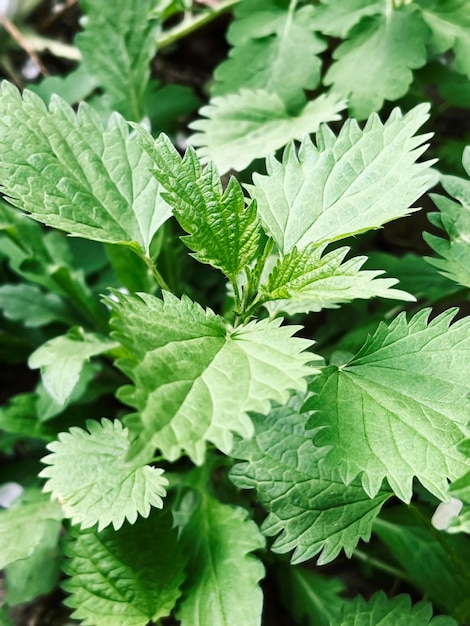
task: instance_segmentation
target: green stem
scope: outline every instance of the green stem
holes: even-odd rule
[[[353,552],[353,556],[365,563],[396,578],[397,578],[409,583],[411,581],[407,574],[401,570],[381,560],[371,556],[364,552],[356,548]]]
[[[157,38],[157,47],[161,49],[172,44],[209,23],[224,13],[228,11],[237,4],[240,0],[221,0],[216,7],[192,16],[186,17],[178,24],[172,28],[160,34]]]
[[[160,288],[163,290],[171,292],[171,290],[163,277],[160,273],[156,266],[152,261],[147,255],[143,255],[142,257],[147,266],[151,272]]]

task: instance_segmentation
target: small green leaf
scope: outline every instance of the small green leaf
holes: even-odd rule
[[[186,519],[180,515],[181,540],[189,559],[187,570],[188,574],[185,590],[178,613],[182,626],[233,626],[237,624],[245,626],[260,626],[263,597],[258,583],[264,575],[263,563],[249,553],[264,548],[264,540],[255,523],[248,519],[247,513],[244,509],[223,504],[206,494],[199,494],[199,500],[195,507],[190,507],[191,513]],[[192,504],[195,496],[194,492],[189,492],[180,504],[182,510]]]
[[[115,529],[121,528],[126,518],[131,524],[136,521],[138,514],[146,517],[150,514],[151,506],[162,508],[167,480],[162,476],[163,470],[148,466],[137,457],[127,462],[127,455],[129,446],[127,429],[123,428],[120,422],[104,419],[100,422],[87,420],[88,431],[74,426],[70,431],[59,435],[59,440],[51,443],[47,447],[52,452],[41,461],[49,466],[42,470],[40,476],[48,479],[43,489],[61,502],[65,515],[71,518],[74,524],[80,524],[83,529],[98,524],[98,531],[112,523]]]
[[[198,148],[198,155],[205,161],[213,160],[222,174],[231,169],[242,171],[255,159],[266,157],[292,140],[301,138],[310,133],[316,132],[322,123],[340,120],[339,112],[345,108],[345,101],[334,94],[324,94],[308,102],[295,116],[289,113],[285,104],[276,93],[261,90],[253,91],[243,89],[237,94],[214,97],[207,106],[202,107],[199,112],[204,118],[191,123],[189,128],[198,131],[190,137],[190,143]]]
[[[33,393],[17,394],[11,398],[6,406],[0,408],[0,430],[23,437],[35,438],[50,441],[53,437],[52,432],[48,430],[46,426],[41,423],[38,417],[38,407],[37,409],[38,396]]]
[[[248,192],[257,202],[259,214],[264,227],[276,242],[282,254],[287,254],[296,245],[300,250],[313,243],[317,245],[334,241],[372,229],[417,210],[409,207],[428,189],[432,180],[430,162],[416,163],[417,158],[427,149],[422,144],[430,135],[415,136],[416,131],[427,119],[428,105],[420,105],[403,116],[397,108],[383,125],[375,114],[371,116],[362,131],[355,120],[347,120],[337,137],[324,125],[318,133],[316,147],[307,137],[302,143],[297,153],[293,143],[286,148],[281,162],[271,157],[267,162],[267,175],[253,174],[254,185],[247,185]]]
[[[292,336],[299,326],[280,326],[281,320],[262,320],[233,328],[209,309],[205,311],[186,297],[180,299],[164,291],[164,300],[145,294],[126,296],[116,292],[117,301],[108,300],[114,312],[112,324],[116,332],[112,334],[129,352],[129,356],[116,363],[131,379],[135,385],[122,388],[119,394],[121,400],[137,409],[139,413],[129,419],[129,424],[144,446],[160,448],[166,459],[174,461],[185,451],[197,465],[204,461],[206,441],[210,441],[226,454],[232,449],[233,431],[244,437],[250,437],[254,431],[247,411],[269,412],[272,400],[283,404],[288,398],[290,389],[303,390],[307,387],[304,378],[319,371],[311,363],[320,359],[306,350],[313,342]]]
[[[183,571],[185,560],[169,515],[154,510],[148,519],[141,518],[132,524],[126,524],[118,531],[108,528],[100,533],[91,530],[78,533],[65,545],[68,558],[63,569],[70,577],[63,585],[64,589],[71,594],[64,602],[74,610],[72,616],[82,624],[92,626],[145,626],[151,621],[157,623],[162,618],[168,616],[180,594],[180,586],[185,577]]]
[[[64,404],[72,393],[79,380],[84,364],[92,357],[109,351],[119,346],[116,342],[98,334],[85,332],[82,328],[72,328],[67,334],[50,340],[38,348],[29,358],[28,364],[31,369],[40,368],[43,382],[46,389],[53,399],[60,404]]]
[[[15,285],[4,284],[0,288],[0,306],[6,318],[16,321],[22,321],[26,327],[37,327],[44,326],[53,322],[70,323],[70,314],[61,298],[54,294],[50,293],[45,293],[36,286],[27,284]]]
[[[398,497],[407,502],[411,500],[413,476],[417,478],[428,490],[442,500],[447,500],[447,479],[457,479],[468,469],[468,458],[456,448],[467,432],[470,383],[466,368],[470,346],[470,316],[452,323],[456,309],[449,310],[428,322],[430,309],[419,311],[409,322],[402,313],[388,326],[382,322],[374,335],[370,336],[358,354],[344,366],[327,368],[311,387],[316,393],[307,406],[319,411],[311,419],[311,426],[322,427],[315,440],[317,445],[329,447],[325,462],[338,468],[343,480],[348,483],[360,473],[364,488],[371,496],[376,495],[385,476]]]
[[[313,17],[313,25],[316,30],[321,32],[326,35],[344,39],[355,25],[359,23],[364,17],[379,15],[385,12],[386,4],[386,0],[350,0],[346,3],[342,0],[321,0],[321,2],[315,9]]]

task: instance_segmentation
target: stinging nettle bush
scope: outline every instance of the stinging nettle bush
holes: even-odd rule
[[[101,2],[81,4],[89,19],[77,41],[84,57],[80,69],[104,95],[74,108],[57,94],[47,103],[29,89],[21,93],[5,80],[0,89],[0,246],[3,267],[0,302],[5,328],[0,348],[7,363],[22,362],[41,377],[24,392],[9,393],[0,411],[0,451],[7,462],[7,480],[21,486],[10,507],[0,511],[0,568],[4,570],[7,606],[0,610],[0,623],[11,624],[8,609],[61,586],[77,623],[93,626],[145,626],[149,623],[189,626],[269,626],[269,605],[274,588],[293,623],[315,625],[394,624],[448,626],[470,622],[470,374],[470,318],[446,302],[466,302],[470,283],[470,147],[463,154],[464,177],[439,174],[427,152],[433,133],[421,130],[431,115],[428,103],[380,116],[372,111],[405,93],[409,83],[392,95],[385,90],[377,103],[360,94],[330,92],[311,99],[307,92],[320,84],[320,67],[284,77],[286,56],[294,54],[286,28],[296,28],[298,46],[318,55],[327,45],[318,33],[351,39],[337,45],[323,84],[340,83],[340,65],[370,30],[376,47],[384,20],[409,20],[435,57],[455,46],[456,70],[466,69],[460,37],[443,36],[435,2],[356,2],[348,13],[335,1],[316,3],[253,0],[250,22],[248,0],[238,3],[229,33],[231,56],[215,71],[212,106],[256,96],[259,107],[271,106],[262,89],[281,99],[291,119],[286,125],[271,117],[262,154],[250,143],[251,121],[239,108],[238,133],[245,127],[246,155],[227,149],[222,160],[200,139],[214,120],[194,121],[193,145],[181,154],[146,116],[151,89],[148,66],[155,53],[154,16],[163,23],[175,3],[161,1],[150,15],[150,4],[141,0],[132,23]],[[425,238],[435,256],[364,254],[361,242],[388,223],[411,215],[428,196],[435,206]],[[117,89],[112,54],[106,70],[98,60],[122,43],[132,64]],[[344,584],[349,564],[370,585],[366,600]],[[255,158],[270,155],[251,177],[220,177],[220,170],[243,169]],[[258,49],[258,66],[237,85],[235,68]],[[329,127],[347,103],[357,118]],[[336,112],[316,117],[311,111],[330,102]],[[274,58],[272,84],[259,86]],[[304,106],[315,128],[298,123]],[[121,0],[123,15],[133,15],[131,3]],[[52,78],[34,89],[43,96]],[[462,4],[445,3],[457,14]],[[440,192],[427,194],[439,182]]]

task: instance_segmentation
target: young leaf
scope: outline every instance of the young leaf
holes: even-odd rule
[[[239,274],[253,259],[257,251],[260,233],[255,201],[246,207],[243,193],[240,184],[232,176],[224,192],[217,170],[211,162],[203,171],[193,148],[188,148],[183,160],[167,137],[163,134],[154,142],[150,135],[141,133],[143,147],[152,159],[156,166],[153,173],[166,192],[164,196],[182,227],[190,235],[183,238],[184,243],[191,249],[196,252],[195,257],[201,262],[210,264],[222,270],[233,283]]]
[[[429,214],[430,220],[434,225],[443,229],[447,232],[448,240],[426,233],[422,234],[425,240],[441,258],[425,258],[429,263],[441,270],[442,274],[462,285],[470,288],[470,181],[451,176],[443,176],[440,181],[447,192],[457,200],[457,202],[443,196],[433,195],[432,197],[441,212]],[[470,177],[470,146],[464,150],[463,163],[466,172]]]
[[[457,449],[457,444],[464,439],[468,420],[470,382],[465,368],[470,348],[470,317],[464,318],[450,325],[457,311],[451,308],[428,323],[429,308],[417,313],[409,322],[402,313],[387,327],[383,322],[355,357],[344,366],[326,368],[313,385],[314,395],[308,407],[319,410],[312,418],[312,425],[325,427],[317,434],[316,445],[329,447],[325,462],[337,467],[346,484],[361,473],[364,488],[372,497],[377,493],[385,476],[398,497],[407,502],[412,498],[412,478],[416,476],[427,489],[441,499],[447,499],[447,479],[456,479],[468,469],[468,458]]]
[[[349,39],[341,44],[333,53],[334,62],[326,74],[324,84],[333,86],[334,91],[347,98],[349,109],[354,118],[364,119],[372,112],[380,110],[385,100],[396,100],[405,95],[413,78],[412,70],[423,66],[427,61],[426,45],[430,32],[415,6],[404,5],[398,9],[392,9],[389,13],[366,18],[360,21],[349,34]],[[361,68],[359,74],[356,68]]]
[[[7,405],[0,408],[0,430],[23,437],[35,438],[50,441],[53,437],[53,433],[43,424],[38,419],[37,403],[38,399],[37,395],[32,393],[26,393],[17,395],[12,397]]]
[[[63,569],[70,577],[63,585],[64,589],[71,594],[64,602],[74,610],[72,616],[82,624],[96,626],[145,626],[151,621],[157,623],[160,619],[169,615],[180,594],[180,586],[184,578],[184,557],[172,526],[171,516],[154,511],[147,520],[141,518],[132,524],[126,524],[118,531],[108,528],[100,533],[92,530],[80,532],[66,544],[66,553],[69,558]]]
[[[213,160],[222,174],[232,168],[240,171],[245,169],[254,159],[266,157],[292,140],[301,138],[310,133],[317,131],[321,123],[340,120],[339,112],[345,108],[345,102],[335,94],[324,94],[309,102],[294,116],[289,113],[285,104],[276,93],[262,90],[254,91],[243,89],[237,94],[214,97],[207,106],[202,107],[199,113],[207,119],[201,119],[191,123],[189,128],[198,131],[190,137],[190,143],[198,148],[198,154],[205,161]]]
[[[398,281],[390,278],[376,278],[384,272],[380,270],[374,271],[360,269],[368,257],[356,257],[342,263],[350,248],[338,248],[323,256],[326,245],[318,247],[310,246],[303,250],[298,250],[294,247],[287,255],[278,260],[266,283],[259,288],[263,301],[274,301],[274,310],[281,310],[291,315],[297,313],[319,311],[324,308],[336,308],[340,304],[356,298],[368,299],[376,296],[393,299],[415,301],[414,297],[404,291],[391,289]],[[272,313],[272,306],[268,308]]]
[[[28,364],[31,369],[40,368],[43,382],[46,389],[53,399],[60,404],[64,404],[70,396],[79,380],[84,364],[92,357],[109,351],[120,346],[115,342],[99,334],[86,332],[81,328],[74,327],[67,334],[50,340],[41,346],[29,357]]]
[[[76,41],[83,58],[82,65],[105,92],[104,100],[111,111],[117,111],[127,119],[140,121],[143,114],[143,99],[150,74],[150,63],[156,52],[156,43],[155,22],[148,16],[155,3],[150,0],[117,0],[110,4],[107,0],[81,0],[80,4],[86,16],[85,28],[77,37]]]
[[[254,185],[247,185],[248,192],[257,202],[260,217],[265,228],[275,241],[282,254],[287,254],[295,246],[301,249],[313,243],[317,245],[337,240],[375,228],[412,212],[411,206],[431,184],[430,162],[415,163],[426,147],[421,145],[430,135],[415,136],[415,132],[427,119],[428,105],[420,105],[403,116],[397,108],[383,125],[375,114],[370,117],[362,131],[355,120],[347,120],[337,137],[324,125],[318,133],[316,147],[308,138],[303,141],[297,154],[293,144],[285,148],[282,163],[271,157],[267,162],[267,175],[253,174]]]
[[[232,626],[239,623],[245,626],[260,626],[263,600],[262,593],[258,583],[264,575],[263,563],[249,553],[264,548],[264,540],[255,523],[247,518],[247,513],[244,509],[223,504],[206,494],[199,494],[199,500],[194,508],[194,492],[188,492],[179,506],[183,509],[191,510],[190,516],[179,516],[181,531],[181,540],[189,557],[187,570],[188,576],[178,614],[182,626],[205,626],[209,624],[220,626]]]
[[[38,96],[25,90],[23,96],[9,83],[3,81],[0,93],[0,161],[1,189],[14,205],[31,214],[34,219],[73,235],[104,242],[131,244],[147,255],[153,235],[170,215],[170,209],[158,193],[158,184],[149,171],[151,163],[149,157],[139,146],[135,137],[129,134],[128,127],[123,118],[116,114],[111,117],[106,127],[102,125],[97,115],[89,106],[81,104],[77,114],[62,100],[53,97],[48,111]]]
[[[232,455],[247,462],[235,465],[229,476],[238,488],[256,488],[258,499],[270,514],[263,525],[263,531],[268,535],[280,535],[271,547],[275,552],[284,553],[294,550],[292,562],[299,563],[309,559],[320,553],[318,564],[324,564],[333,560],[343,548],[349,557],[360,539],[369,540],[373,522],[385,501],[391,496],[391,492],[381,491],[371,500],[357,480],[346,487],[333,466],[322,463],[325,454],[313,446],[313,433],[305,430],[306,414],[299,414],[299,402],[294,399],[288,405],[273,409],[268,417],[252,416],[256,434],[251,440],[237,442]]]
[[[211,91],[215,96],[237,93],[241,88],[253,90],[261,90],[278,95],[289,110],[305,103],[304,89],[312,90],[317,87],[320,79],[321,62],[317,55],[326,48],[326,43],[312,31],[313,6],[296,7],[296,2],[283,2],[284,6],[272,0],[265,0],[253,6],[253,0],[245,0],[236,4],[234,12],[235,20],[231,25],[227,34],[227,40],[232,46],[228,59],[217,67],[214,73],[215,81]]]
[[[410,596],[402,594],[389,600],[383,592],[378,592],[368,602],[359,596],[351,603],[344,604],[340,620],[341,626],[368,626],[374,624],[380,624],[380,626],[458,626],[454,619],[446,616],[432,617],[432,607],[431,603],[420,602],[412,607]]]
[[[0,287],[0,307],[3,311],[4,316],[8,319],[23,322],[26,327],[38,327],[46,325],[56,321],[70,324],[71,320],[70,315],[62,299],[55,294],[49,293],[45,293],[35,286],[26,284],[5,284]]]
[[[344,39],[355,25],[365,17],[384,13],[386,6],[386,0],[348,0],[347,4],[340,0],[321,0],[321,4],[315,8],[313,19],[313,27],[324,34],[330,36]]]
[[[119,394],[121,400],[137,409],[139,413],[130,420],[129,424],[144,446],[160,448],[166,459],[174,461],[185,451],[197,465],[204,461],[205,441],[210,441],[225,453],[230,453],[234,431],[244,437],[251,437],[253,430],[247,411],[269,412],[270,401],[285,402],[291,389],[302,390],[306,388],[305,377],[318,371],[309,363],[319,358],[305,350],[311,345],[310,341],[292,336],[298,326],[280,326],[280,320],[253,322],[233,329],[219,316],[184,297],[180,300],[164,291],[164,300],[145,294],[126,296],[116,293],[117,302],[108,300],[115,314],[112,319],[113,335],[129,350],[129,358],[118,360],[118,365],[131,379],[135,385],[122,388]]]
[[[48,479],[43,489],[61,502],[65,515],[71,518],[74,524],[80,524],[83,529],[98,524],[99,531],[112,523],[116,530],[120,528],[126,518],[131,524],[136,521],[138,514],[148,517],[152,506],[162,509],[167,481],[162,475],[163,470],[148,466],[137,457],[127,461],[128,446],[128,430],[123,428],[120,422],[104,419],[100,422],[87,420],[88,431],[74,426],[70,431],[59,435],[59,440],[51,443],[46,447],[52,452],[41,460],[49,466],[41,471],[40,476]]]

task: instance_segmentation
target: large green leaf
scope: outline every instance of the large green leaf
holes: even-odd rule
[[[440,270],[444,275],[462,285],[470,288],[470,181],[452,176],[443,176],[440,181],[447,192],[457,200],[457,202],[440,195],[432,196],[441,213],[431,213],[429,217],[431,222],[436,226],[445,230],[448,236],[448,240],[427,233],[423,235],[428,244],[442,257],[425,259]],[[470,146],[464,150],[463,163],[466,172],[470,177]]]
[[[168,616],[181,593],[179,588],[184,579],[184,557],[169,515],[154,511],[147,520],[141,518],[132,524],[126,524],[118,531],[108,528],[100,533],[92,530],[80,532],[65,545],[68,558],[63,569],[70,577],[62,586],[71,594],[64,602],[74,609],[73,617],[79,620],[81,624],[93,626],[146,626],[150,621],[158,623],[159,619]]]
[[[382,322],[374,335],[370,336],[359,353],[343,366],[326,368],[323,373],[313,384],[314,395],[308,407],[319,410],[311,419],[311,425],[323,426],[316,438],[316,445],[329,447],[325,461],[337,468],[346,484],[361,473],[364,489],[372,496],[377,493],[385,476],[398,497],[408,502],[411,498],[413,477],[417,477],[427,489],[441,499],[447,499],[447,479],[457,479],[469,468],[468,458],[456,447],[468,431],[469,400],[470,382],[467,369],[470,347],[470,317],[451,323],[457,312],[453,308],[428,322],[430,310],[418,312],[409,322],[402,313],[388,326]]]
[[[83,529],[98,524],[99,530],[111,524],[118,530],[126,519],[133,524],[139,514],[146,517],[150,514],[151,506],[162,508],[167,480],[162,476],[163,470],[148,466],[141,458],[126,459],[129,446],[127,429],[123,428],[120,422],[104,419],[100,422],[87,420],[88,431],[74,426],[70,431],[59,435],[59,440],[51,443],[47,446],[52,453],[43,458],[42,462],[48,465],[39,475],[48,479],[43,489],[61,502],[65,515],[71,518],[74,524],[80,524]]]
[[[256,434],[251,440],[237,442],[232,454],[235,458],[244,459],[245,463],[235,465],[230,474],[232,479],[239,488],[255,488],[259,500],[270,514],[262,526],[267,535],[279,535],[272,547],[274,551],[282,553],[294,550],[292,562],[297,563],[307,560],[320,553],[318,564],[331,562],[343,548],[349,557],[360,539],[369,540],[373,521],[385,501],[391,496],[390,492],[382,491],[372,499],[366,494],[357,480],[346,487],[334,467],[323,462],[325,454],[313,446],[313,433],[305,430],[306,415],[299,413],[299,401],[293,398],[289,404],[272,410],[268,417],[252,416]]]
[[[255,201],[246,207],[242,189],[237,180],[232,177],[224,191],[217,171],[212,162],[203,170],[193,148],[188,148],[183,160],[167,137],[163,134],[154,142],[150,135],[142,133],[142,146],[149,154],[155,164],[154,174],[167,193],[164,194],[181,226],[190,235],[182,239],[190,249],[196,252],[195,257],[200,261],[220,268],[233,283],[239,274],[250,262],[256,254],[260,234]]]
[[[316,132],[322,123],[340,120],[339,112],[345,108],[345,101],[334,94],[324,94],[309,102],[294,115],[290,114],[285,104],[276,93],[263,90],[252,90],[242,89],[239,93],[214,97],[207,106],[202,107],[199,113],[205,118],[191,123],[189,128],[198,131],[190,137],[191,144],[197,147],[199,156],[206,161],[213,160],[222,174],[230,169],[243,170],[255,159],[266,157],[292,140],[301,139],[309,133]]]
[[[73,235],[104,242],[131,244],[146,255],[154,234],[170,214],[170,209],[158,193],[158,184],[149,171],[151,162],[148,156],[139,146],[123,118],[115,113],[104,128],[96,113],[88,105],[81,105],[77,114],[62,100],[53,97],[48,110],[38,96],[26,91],[23,96],[9,83],[3,82],[0,94],[0,162],[1,189],[11,202],[44,224],[67,232]]]
[[[165,291],[163,300],[147,294],[128,296],[116,293],[116,301],[108,300],[114,312],[112,324],[116,331],[112,334],[129,350],[129,358],[118,360],[118,366],[133,380],[134,386],[122,387],[119,398],[140,412],[127,422],[144,447],[159,447],[167,460],[175,460],[185,451],[198,465],[204,461],[206,441],[210,441],[225,453],[229,453],[232,447],[233,431],[246,438],[252,435],[253,427],[247,411],[269,412],[270,401],[285,402],[291,390],[304,390],[306,377],[318,371],[309,363],[319,358],[305,350],[311,345],[310,341],[292,336],[298,326],[280,326],[280,320],[262,320],[233,328],[209,309],[205,311],[186,297],[179,299]]]
[[[323,79],[326,86],[332,85],[335,91],[348,99],[349,110],[354,117],[364,120],[371,112],[381,110],[384,100],[396,100],[405,95],[413,79],[412,70],[424,66],[427,60],[426,45],[429,35],[429,29],[422,19],[418,10],[412,5],[405,5],[388,13],[366,18],[360,21],[349,34],[349,39],[341,44],[333,53],[334,62]]]
[[[206,494],[189,491],[180,504],[178,522],[181,529],[181,540],[188,555],[188,576],[183,597],[177,614],[183,626],[231,626],[238,624],[245,626],[260,626],[263,597],[258,582],[265,575],[262,563],[250,553],[264,547],[264,540],[255,523],[249,519],[244,509],[223,504]]]
[[[372,115],[362,131],[355,120],[347,121],[337,137],[324,125],[318,133],[316,146],[308,139],[304,139],[297,153],[293,143],[286,148],[281,162],[271,157],[267,162],[267,175],[254,174],[254,184],[246,186],[250,194],[257,201],[260,217],[269,234],[273,237],[282,253],[286,254],[295,246],[301,249],[309,245],[334,241],[375,228],[412,212],[411,206],[431,184],[430,162],[416,163],[417,158],[426,150],[422,144],[429,136],[414,136],[427,119],[428,105],[420,105],[404,115],[396,108],[383,125],[376,115]]]
[[[127,119],[140,121],[143,114],[143,100],[150,73],[150,63],[156,52],[156,43],[155,22],[148,16],[155,3],[150,0],[116,0],[111,3],[107,0],[80,0],[80,4],[86,16],[85,28],[77,37],[77,44],[82,53],[82,65],[104,91],[104,99],[110,110],[119,112]]]

